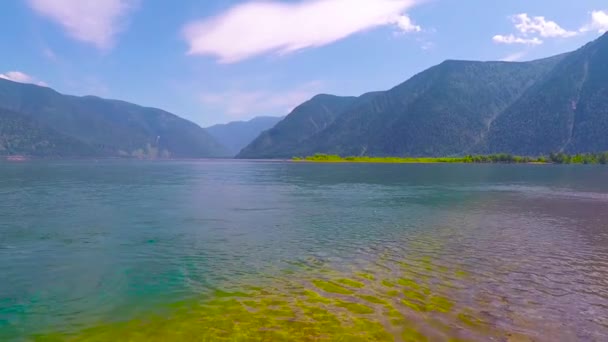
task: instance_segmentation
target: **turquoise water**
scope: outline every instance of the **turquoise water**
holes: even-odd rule
[[[530,338],[538,340],[608,340],[608,168],[598,166],[298,164],[283,162],[213,161],[149,162],[133,161],[33,161],[0,165],[0,340],[25,340],[39,338],[100,340],[126,336],[137,329],[144,340],[166,331],[184,330],[166,322],[201,322],[196,318],[205,317],[211,322],[225,310],[218,298],[233,297],[241,304],[230,315],[270,316],[245,299],[281,298],[281,309],[294,311],[289,318],[270,323],[262,320],[240,324],[238,332],[255,339],[261,331],[287,331],[283,324],[304,321],[296,309],[302,306],[298,296],[311,290],[329,300],[311,301],[336,317],[332,331],[317,331],[312,318],[299,332],[314,339],[334,339],[335,334],[382,331],[373,339],[420,340],[423,334],[431,340],[465,339],[470,340]],[[221,338],[235,337],[238,330],[233,325],[221,329]],[[347,292],[328,287],[327,283],[340,285]],[[201,333],[189,330],[194,335],[180,335],[184,340]],[[230,291],[243,291],[243,295],[224,295]],[[365,325],[352,321],[363,316]],[[217,310],[206,309],[211,301]],[[133,327],[131,322],[147,322]]]

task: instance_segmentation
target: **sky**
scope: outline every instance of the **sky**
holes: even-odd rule
[[[608,1],[603,0],[290,0],[249,1],[245,0],[0,0],[0,78],[50,87],[64,94],[90,95],[123,100],[146,106],[162,108],[205,127],[213,124],[249,119],[260,115],[284,116],[299,104],[320,93],[340,95],[359,95],[371,91],[390,89],[418,73],[447,59],[525,61],[541,58],[573,50],[598,37],[608,29]]]

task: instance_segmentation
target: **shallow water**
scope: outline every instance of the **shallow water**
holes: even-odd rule
[[[295,340],[473,340],[608,341],[608,168],[597,166],[314,164],[229,161],[162,162],[107,161],[35,162],[0,164],[0,340]]]

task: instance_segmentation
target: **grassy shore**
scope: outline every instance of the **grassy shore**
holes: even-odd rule
[[[508,154],[478,155],[470,155],[459,157],[378,157],[360,156],[356,157],[352,156],[346,157],[342,157],[338,155],[318,154],[306,157],[295,157],[291,160],[298,162],[337,163],[497,163],[520,164],[604,164],[608,162],[608,151],[607,153],[567,155],[562,153],[554,154],[547,156],[532,157],[526,156],[516,156]]]

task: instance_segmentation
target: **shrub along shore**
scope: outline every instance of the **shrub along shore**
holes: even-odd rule
[[[570,155],[563,153],[553,153],[548,156],[531,157],[525,156],[516,156],[508,154],[476,155],[469,155],[458,157],[383,157],[356,156],[342,157],[338,155],[316,154],[312,156],[302,157],[295,157],[291,160],[298,162],[316,162],[339,163],[494,163],[517,164],[608,164],[608,152],[596,153]]]

